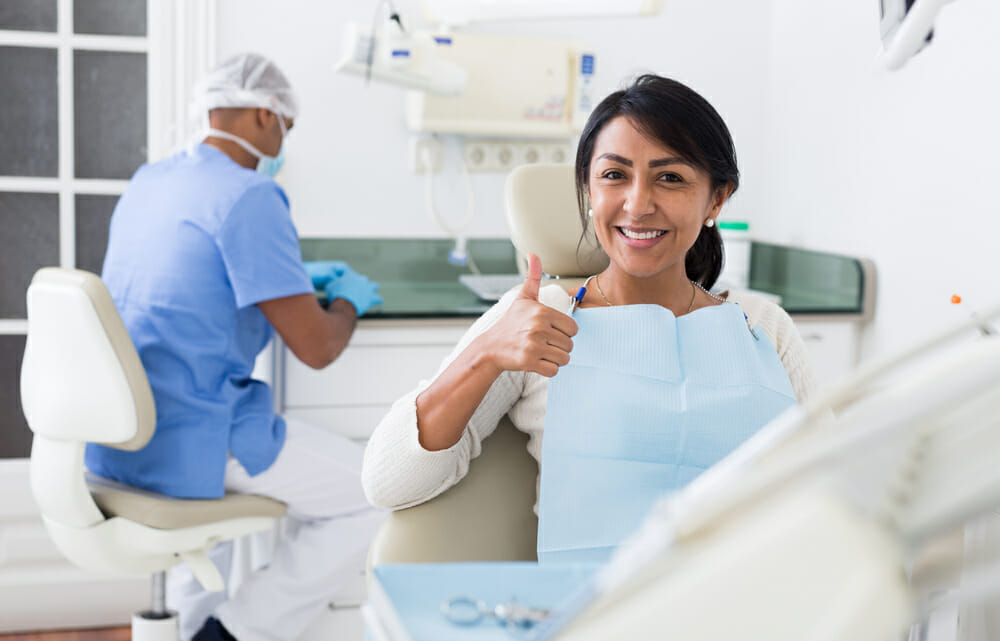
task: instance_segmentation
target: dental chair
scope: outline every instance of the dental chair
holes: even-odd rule
[[[383,563],[485,561],[536,561],[537,518],[534,512],[538,466],[527,450],[527,435],[518,431],[505,416],[482,445],[482,454],[471,462],[468,474],[456,485],[437,497],[420,505],[391,513],[380,528],[369,550],[368,569]],[[581,241],[583,231],[578,212],[572,164],[535,164],[518,167],[509,174],[505,187],[505,209],[510,236],[520,258],[532,253],[539,255],[544,273],[571,288],[583,277],[603,270],[609,261],[591,234]]]
[[[271,528],[285,513],[285,504],[259,496],[233,494],[217,500],[181,500],[149,492],[89,474],[84,467],[84,448],[88,441],[130,451],[141,449],[151,438],[157,425],[154,401],[142,364],[110,296],[101,279],[86,271],[49,267],[37,271],[27,291],[28,332],[21,377],[21,394],[25,417],[34,435],[30,463],[31,487],[46,529],[60,551],[72,562],[88,570],[118,573],[152,573],[152,601],[150,610],[136,613],[131,620],[133,641],[173,641],[178,638],[177,615],[165,608],[165,570],[185,561],[206,590],[224,590],[224,579],[205,553],[216,543]]]

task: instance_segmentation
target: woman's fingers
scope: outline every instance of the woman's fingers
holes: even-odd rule
[[[528,272],[519,295],[520,298],[537,302],[539,293],[542,270],[539,258],[534,254],[529,254],[527,258],[528,260]]]
[[[552,331],[546,340],[547,344],[568,354],[570,353],[573,347],[573,339],[560,332]]]

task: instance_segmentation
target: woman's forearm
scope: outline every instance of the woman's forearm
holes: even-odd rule
[[[450,448],[459,441],[465,428],[492,385],[503,371],[493,363],[484,347],[484,340],[481,335],[456,357],[416,399],[416,413],[419,443],[425,450],[434,451]]]

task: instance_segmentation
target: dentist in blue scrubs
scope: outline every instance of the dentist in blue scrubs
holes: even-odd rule
[[[333,362],[346,346],[359,316],[380,301],[376,284],[342,263],[327,265],[310,275],[303,264],[286,194],[274,180],[299,108],[287,79],[270,59],[249,53],[224,61],[195,88],[195,104],[209,125],[199,145],[138,169],[112,215],[109,241],[102,274],[145,367],[157,407],[157,431],[148,446],[134,453],[90,445],[85,456],[88,468],[98,475],[179,498],[217,498],[230,491],[274,497],[288,505],[288,527],[268,567],[251,574],[233,595],[205,592],[185,566],[173,571],[168,586],[168,605],[180,613],[181,640],[290,641],[298,637],[338,587],[350,580],[382,515],[366,502],[359,479],[362,452],[355,443],[327,431],[276,415],[270,386],[251,377],[255,359],[276,332],[294,355],[317,370]],[[213,560],[227,577],[232,545],[222,543],[211,552]],[[316,300],[314,283],[324,287],[331,302],[325,311]]]
[[[722,117],[703,97],[678,81],[646,74],[596,105],[580,137],[575,168],[578,202],[584,227],[592,228],[611,261],[578,292],[540,283],[543,265],[532,255],[524,285],[508,293],[473,325],[435,375],[396,402],[367,444],[363,477],[366,493],[374,504],[396,510],[434,498],[462,479],[503,415],[529,436],[527,449],[540,465],[538,561],[603,561],[635,530],[658,497],[683,486],[732,451],[774,417],[808,396],[813,381],[803,343],[787,312],[751,292],[713,291],[725,257],[716,221],[740,182],[734,143]]]

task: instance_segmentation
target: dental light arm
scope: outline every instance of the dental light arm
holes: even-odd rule
[[[899,69],[913,56],[930,43],[933,35],[934,21],[941,8],[952,0],[879,0],[881,29],[883,43],[882,58],[884,65],[891,70]]]
[[[345,29],[342,57],[334,69],[406,88],[446,95],[460,95],[465,88],[469,74],[462,66],[437,56],[437,47],[441,45],[440,37],[436,37],[424,32],[403,31],[401,21],[390,18],[381,31],[367,29],[354,22],[348,23]]]

